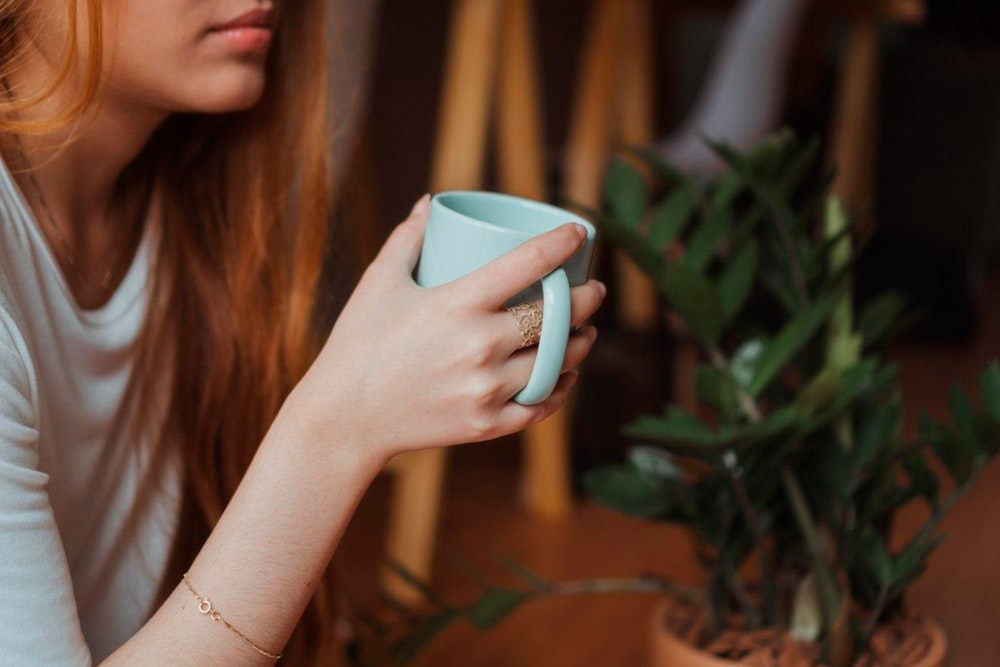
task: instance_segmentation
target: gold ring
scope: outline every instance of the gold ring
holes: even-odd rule
[[[524,302],[507,309],[515,318],[519,326],[521,339],[519,350],[536,344],[539,342],[541,336],[542,322],[543,317],[542,310],[539,306],[531,302]]]

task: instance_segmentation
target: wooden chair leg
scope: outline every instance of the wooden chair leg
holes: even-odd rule
[[[437,138],[433,162],[431,188],[436,191],[447,189],[475,189],[481,185],[485,155],[491,96],[495,81],[498,30],[502,0],[455,0],[449,34]],[[447,451],[438,449],[403,455],[392,468],[398,475],[391,512],[388,551],[389,556],[423,578],[430,576]],[[402,602],[417,602],[421,597],[389,571],[383,577],[384,588]]]
[[[620,86],[618,118],[619,140],[626,145],[647,145],[653,142],[655,129],[654,116],[654,88],[652,7],[650,0],[621,0],[624,13],[622,30],[619,35],[621,42],[620,65]],[[618,296],[621,322],[627,329],[635,331],[649,331],[655,328],[659,315],[655,289],[651,281],[624,252],[618,250],[615,254],[615,266],[619,283]]]
[[[398,563],[423,580],[430,580],[446,463],[446,452],[441,448],[405,454],[393,461],[390,467],[396,478],[389,518],[387,556],[389,561]],[[382,584],[384,591],[395,599],[408,604],[413,604],[421,601],[420,593],[410,586],[393,571],[388,569],[383,573]]]
[[[505,0],[500,61],[498,74],[497,123],[498,172],[500,187],[505,192],[538,200],[546,200],[542,133],[531,8],[530,0]],[[545,421],[526,430],[523,436],[522,499],[530,513],[546,519],[559,519],[568,515],[571,507],[571,491],[569,477],[569,445],[568,410],[564,408]]]

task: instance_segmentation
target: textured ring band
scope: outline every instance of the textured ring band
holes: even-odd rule
[[[524,302],[507,309],[515,318],[520,329],[521,341],[520,345],[518,349],[522,349],[537,344],[541,336],[543,314],[541,308],[533,302]]]

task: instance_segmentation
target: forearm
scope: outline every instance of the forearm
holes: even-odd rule
[[[270,429],[238,489],[189,571],[189,579],[201,596],[209,599],[225,620],[267,651],[280,652],[312,595],[360,499],[383,463],[347,440],[338,443],[336,434],[314,432],[309,425],[296,420],[286,407]],[[198,602],[181,581],[148,623],[103,664],[271,664],[270,660],[256,652],[223,626],[198,612]]]

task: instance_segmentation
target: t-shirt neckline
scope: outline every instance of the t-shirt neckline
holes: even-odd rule
[[[103,327],[120,319],[129,309],[144,290],[150,240],[150,226],[148,219],[144,225],[141,238],[134,255],[125,275],[109,299],[99,307],[91,309],[81,307],[74,297],[61,268],[25,196],[2,155],[0,153],[0,173],[7,188],[11,193],[19,213],[25,221],[32,239],[40,248],[43,259],[55,277],[55,281],[64,300],[82,324],[97,327]]]

